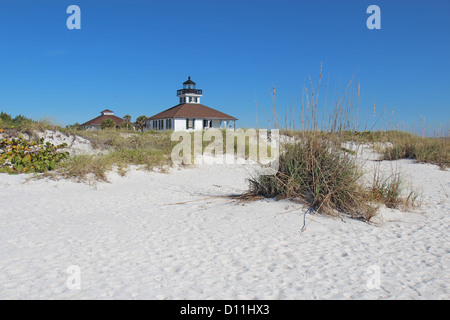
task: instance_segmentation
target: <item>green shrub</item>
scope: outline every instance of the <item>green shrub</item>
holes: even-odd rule
[[[370,194],[371,200],[375,203],[382,203],[387,207],[397,209],[402,205],[405,208],[417,206],[419,194],[413,190],[409,191],[406,197],[403,196],[404,190],[404,179],[402,175],[398,170],[386,177],[381,175],[379,168],[375,168],[374,171],[373,182]]]
[[[21,136],[17,139],[4,139],[0,140],[0,172],[4,172],[12,174],[19,173],[44,172],[54,169],[57,163],[68,158],[69,154],[70,153],[58,151],[59,149],[67,147],[67,144],[63,144],[56,146],[48,142],[45,143],[43,138],[38,141],[28,141]]]
[[[101,129],[114,129],[116,127],[116,123],[111,119],[106,119],[102,121],[100,125]]]
[[[4,122],[12,122],[12,117],[8,114],[4,112],[1,112],[0,115],[0,119]]]
[[[373,209],[367,203],[367,190],[358,182],[362,174],[354,157],[344,152],[339,152],[336,146],[325,139],[317,138],[306,138],[293,145],[288,145],[279,157],[279,171],[274,175],[263,175],[250,180],[250,193],[267,197],[278,197],[295,198],[323,213],[335,215],[339,212],[347,213],[353,217],[368,219],[373,215]]]

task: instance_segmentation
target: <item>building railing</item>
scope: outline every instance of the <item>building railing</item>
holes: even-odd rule
[[[181,90],[177,90],[177,95],[188,94],[196,94],[200,95],[202,94],[202,90],[200,89],[179,89]]]

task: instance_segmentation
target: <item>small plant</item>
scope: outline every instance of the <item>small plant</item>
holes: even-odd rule
[[[404,191],[404,179],[400,172],[393,172],[389,177],[385,177],[380,174],[379,168],[375,168],[374,172],[372,188],[370,193],[373,202],[381,203],[385,205],[386,207],[396,209],[403,205],[404,210],[409,207],[413,207],[417,204],[418,194],[414,191],[409,191],[406,197],[403,197]]]
[[[43,138],[38,141],[28,141],[21,136],[17,139],[5,139],[0,140],[0,172],[3,172],[13,174],[21,173],[44,172],[54,169],[57,163],[69,157],[69,153],[58,151],[60,149],[67,147],[67,144],[63,144],[56,146],[48,142],[45,143]]]
[[[389,177],[382,177],[378,169],[374,169],[374,176],[372,188],[372,196],[374,201],[383,203],[389,208],[397,208],[402,201],[400,195],[401,197],[401,192],[402,178],[399,173],[395,173]]]

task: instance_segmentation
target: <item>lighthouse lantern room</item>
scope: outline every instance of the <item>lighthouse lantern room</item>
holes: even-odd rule
[[[187,82],[186,80],[183,84],[183,89],[177,90],[177,97],[179,97],[179,102],[180,104],[189,103],[200,103],[200,98],[202,95],[202,90],[196,88],[196,83],[191,80],[190,76],[189,75]]]

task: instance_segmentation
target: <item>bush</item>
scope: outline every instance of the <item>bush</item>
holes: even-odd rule
[[[101,129],[114,129],[116,127],[116,123],[111,119],[106,119],[102,121],[100,125]]]
[[[344,152],[339,152],[338,147],[325,139],[309,137],[293,145],[287,145],[279,160],[280,166],[278,172],[272,176],[263,175],[250,180],[250,193],[267,197],[278,197],[295,198],[323,213],[336,215],[340,212],[346,213],[354,217],[368,220],[373,214],[373,209],[367,203],[367,191],[358,181],[362,174],[354,157]]]
[[[69,152],[60,152],[59,149],[67,147],[67,144],[63,144],[55,146],[49,142],[45,143],[43,138],[38,141],[27,141],[21,136],[17,139],[4,139],[0,140],[0,172],[4,172],[12,174],[21,173],[44,172],[54,169],[57,163],[69,157]]]
[[[0,119],[4,122],[12,122],[12,118],[9,114],[2,112],[0,114]]]
[[[409,138],[402,138],[392,139],[392,145],[385,148],[383,151],[382,160],[414,159],[420,162],[436,164],[442,169],[444,169],[450,166],[450,139],[446,138],[430,138],[411,135]]]

